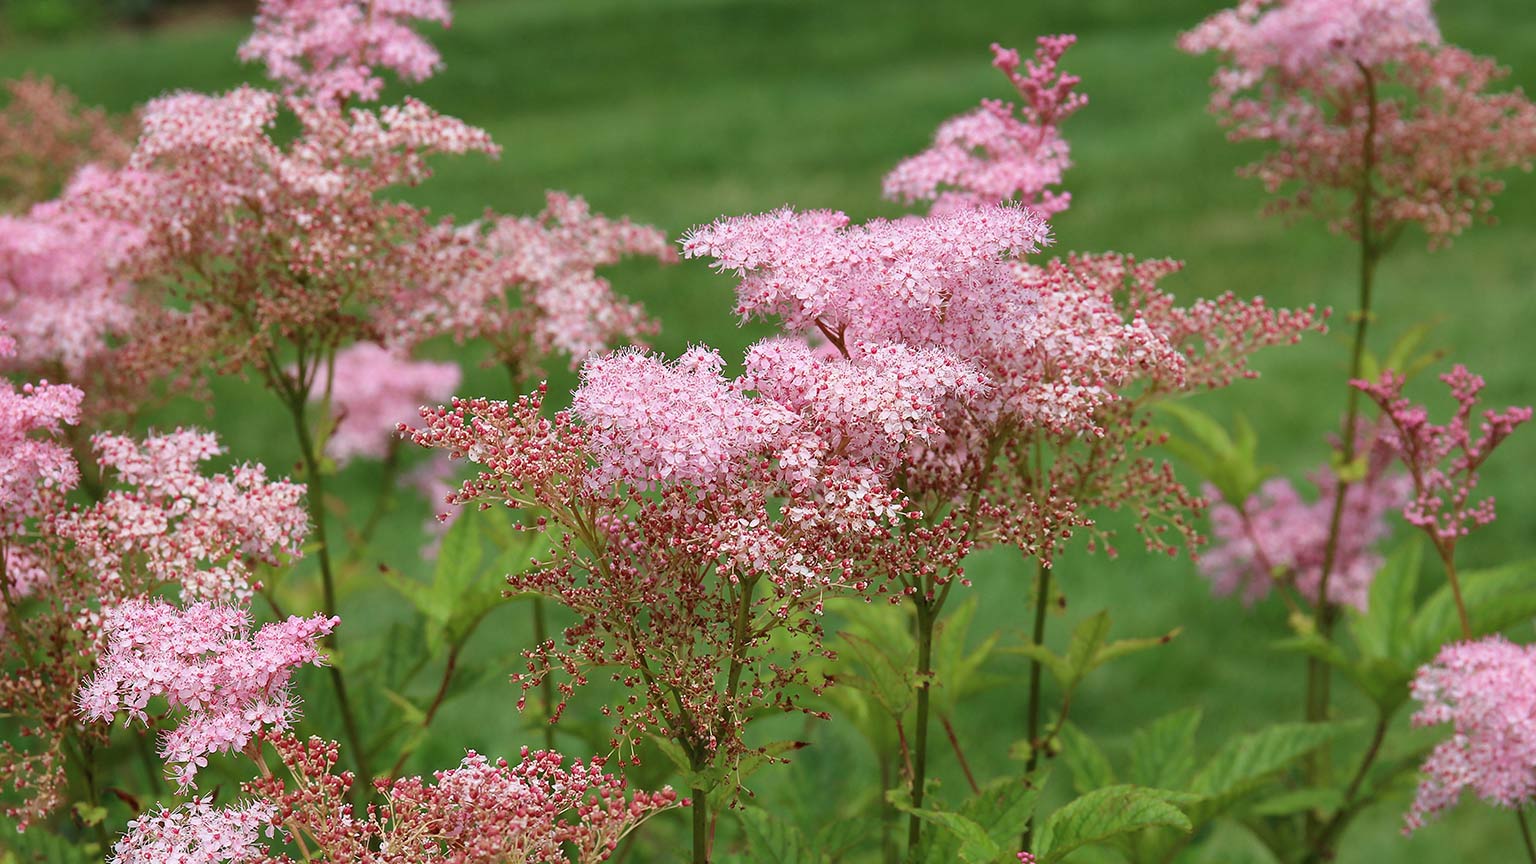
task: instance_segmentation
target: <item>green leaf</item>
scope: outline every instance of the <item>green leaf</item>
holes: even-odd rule
[[[1016,846],[1021,828],[1031,818],[1047,775],[1042,771],[1031,777],[1003,777],[989,783],[960,807],[959,814],[983,828],[995,845],[1007,851]]]
[[[806,862],[812,864],[828,861],[828,856],[818,850],[797,826],[775,817],[762,807],[745,807],[735,811],[748,841],[749,860],[765,862]]]
[[[1260,787],[1270,778],[1310,752],[1326,744],[1352,725],[1339,723],[1290,723],[1276,725],[1227,741],[1192,780],[1189,789],[1210,800],[1200,808],[1201,821],[1211,818],[1224,807]]]
[[[869,693],[885,710],[888,715],[899,718],[904,714],[915,698],[916,682],[911,664],[896,665],[899,657],[894,657],[879,645],[861,635],[845,631],[839,634],[848,654],[856,666],[864,671],[864,675],[843,680]]]
[[[1073,685],[1079,681],[1097,665],[1096,660],[1107,638],[1111,624],[1107,611],[1101,611],[1080,621],[1073,631],[1069,640],[1065,661],[1071,672]]]
[[[711,805],[721,806],[734,799],[749,777],[765,766],[784,760],[784,755],[808,746],[808,742],[788,740],[770,743],[745,755],[733,764],[718,765],[707,768],[693,775],[689,785],[710,789]]]
[[[693,769],[691,761],[680,745],[674,740],[656,735],[651,735],[651,739],[661,752],[674,766],[681,773],[689,777],[693,776]]]
[[[1169,789],[1184,788],[1195,768],[1195,735],[1201,720],[1201,711],[1197,706],[1168,715],[1133,733],[1131,740],[1132,761],[1130,778],[1136,785]]]
[[[1068,803],[1051,815],[1038,834],[1034,851],[1041,864],[1052,864],[1076,849],[1086,845],[1100,843],[1149,827],[1168,827],[1187,833],[1194,829],[1189,817],[1178,807],[1166,800],[1164,792],[1130,785],[1121,785],[1095,790]]]
[[[1182,628],[1176,628],[1161,636],[1117,640],[1103,646],[1096,656],[1093,664],[1093,668],[1122,657],[1168,644],[1182,632]]]
[[[1080,794],[1115,784],[1116,780],[1111,764],[1103,750],[1096,743],[1073,724],[1064,724],[1059,736],[1063,748],[1060,756],[1072,775],[1074,789]]]
[[[1249,809],[1255,814],[1269,816],[1284,816],[1312,811],[1323,812],[1332,812],[1343,804],[1343,794],[1339,789],[1329,788],[1303,788],[1285,791],[1257,802]]]
[[[1014,645],[1002,649],[1005,653],[1020,654],[1038,662],[1048,670],[1062,687],[1068,687],[1075,683],[1072,669],[1068,661],[1043,645],[1031,644]]]
[[[1414,659],[1407,642],[1413,615],[1423,548],[1422,540],[1417,535],[1396,549],[1371,582],[1366,613],[1351,612],[1351,635],[1363,656],[1391,659],[1411,663]]]
[[[1013,854],[1011,850],[992,840],[985,828],[966,816],[948,811],[913,807],[905,788],[887,792],[887,799],[898,811],[916,816],[923,821],[941,829],[959,845],[951,855],[948,847],[956,845],[933,840],[925,844],[926,852],[918,857],[925,862],[953,861],[957,858],[967,864],[998,864]]]
[[[1474,638],[1497,632],[1536,615],[1536,560],[1528,560],[1485,570],[1467,571],[1460,574],[1460,583]],[[1416,658],[1420,663],[1429,661],[1444,644],[1464,639],[1452,591],[1448,584],[1437,590],[1423,605],[1413,620],[1412,631]]]

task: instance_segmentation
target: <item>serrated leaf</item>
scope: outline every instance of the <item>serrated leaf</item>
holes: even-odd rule
[[[1371,582],[1366,613],[1351,612],[1351,634],[1362,655],[1410,662],[1414,659],[1407,643],[1413,616],[1423,549],[1421,538],[1415,536],[1395,550]]]
[[[1092,668],[1096,668],[1116,659],[1168,644],[1182,632],[1182,628],[1176,628],[1161,636],[1117,640],[1104,645],[1095,657]]]
[[[693,772],[693,767],[691,761],[680,745],[671,739],[652,734],[651,739],[658,749],[679,772],[691,777]]]
[[[1237,799],[1257,789],[1271,777],[1289,766],[1302,757],[1324,745],[1351,725],[1341,723],[1290,723],[1276,725],[1227,741],[1190,782],[1190,790],[1208,799],[1208,804],[1201,807],[1202,822]]]
[[[1536,560],[1511,563],[1497,568],[1462,572],[1459,578],[1474,638],[1497,632],[1536,615]],[[1418,663],[1429,662],[1443,645],[1464,639],[1452,591],[1448,583],[1439,589],[1421,606],[1412,624],[1413,643]]]
[[[926,843],[926,853],[920,856],[923,861],[936,863],[942,860],[958,860],[971,864],[999,864],[1013,853],[993,840],[984,828],[971,819],[958,813],[940,810],[913,807],[905,789],[888,791],[887,799],[898,811],[919,817],[923,821],[944,831],[954,842],[949,844],[933,841]],[[952,853],[948,850],[952,846],[956,847]]]
[[[1130,833],[1153,827],[1165,827],[1188,833],[1193,830],[1193,824],[1183,811],[1165,799],[1164,792],[1130,785],[1119,785],[1092,791],[1061,807],[1047,820],[1037,836],[1034,853],[1041,864],[1052,864],[1082,846],[1106,842]]]
[[[847,653],[853,661],[865,674],[849,682],[867,691],[893,718],[902,716],[915,698],[916,680],[910,664],[896,665],[895,659],[872,641],[860,635],[844,631],[839,636],[847,648]]]
[[[1080,795],[1098,788],[1114,785],[1116,780],[1112,766],[1103,750],[1090,738],[1073,724],[1068,723],[1063,725],[1059,738],[1062,744],[1061,757],[1072,776],[1074,788]]]
[[[1073,685],[1079,681],[1097,665],[1096,660],[1107,638],[1111,624],[1107,611],[1101,611],[1080,621],[1071,634],[1064,659],[1071,673]]]
[[[1184,788],[1195,768],[1195,735],[1203,715],[1199,708],[1189,708],[1166,716],[1134,732],[1131,738],[1131,781],[1139,786],[1172,789]]]
[[[988,837],[1000,848],[1007,850],[1017,842],[1021,827],[1028,822],[1034,811],[1041,790],[1045,785],[1047,774],[1038,771],[1035,777],[1004,777],[990,782],[961,806],[959,813],[984,829]]]
[[[1313,811],[1322,812],[1331,812],[1343,804],[1343,795],[1340,790],[1331,788],[1304,788],[1285,791],[1257,802],[1247,809],[1256,814],[1268,816],[1284,816]]]
[[[1006,653],[1023,655],[1038,662],[1049,671],[1054,678],[1064,687],[1070,686],[1074,681],[1072,670],[1070,665],[1066,659],[1056,654],[1048,648],[1042,645],[1030,644],[1009,646],[1001,650]]]

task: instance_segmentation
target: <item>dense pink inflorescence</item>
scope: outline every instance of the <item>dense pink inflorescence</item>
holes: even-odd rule
[[[351,98],[377,100],[385,83],[374,70],[385,67],[411,83],[423,81],[441,68],[441,58],[435,48],[412,28],[413,21],[430,21],[446,26],[452,21],[447,0],[261,0],[253,33],[238,50],[241,60],[263,63],[270,78],[282,83],[289,93],[308,100],[336,103]]]
[[[29,76],[3,83],[7,102],[0,110],[0,211],[22,210],[55,196],[79,169],[94,164],[115,168],[125,160],[131,146],[133,118],[111,117],[101,110],[81,107],[73,93],[49,79]]]
[[[1248,603],[1268,595],[1277,581],[1293,586],[1303,599],[1315,600],[1326,560],[1337,478],[1332,470],[1320,470],[1313,476],[1318,495],[1309,502],[1284,478],[1271,479],[1244,503],[1221,502],[1210,510],[1215,546],[1201,554],[1200,567],[1211,580],[1216,594],[1241,593]],[[1383,562],[1375,548],[1390,532],[1385,516],[1401,508],[1412,492],[1409,477],[1387,471],[1395,454],[1388,446],[1373,448],[1365,477],[1347,486],[1328,584],[1328,603],[1365,610],[1371,582]],[[1206,488],[1208,498],[1220,494],[1212,487]]]
[[[948,120],[938,128],[931,148],[902,162],[884,178],[885,196],[907,202],[930,201],[934,213],[1014,201],[1031,206],[1047,216],[1068,208],[1071,194],[1054,190],[1071,164],[1069,143],[1060,135],[1059,124],[1088,102],[1085,95],[1074,92],[1080,78],[1058,71],[1059,59],[1077,39],[1073,35],[1039,37],[1035,56],[1023,64],[1017,51],[992,44],[993,65],[1007,76],[1024,102],[1019,106],[999,100],[984,100],[979,109]]]
[[[1181,48],[1194,53],[1215,52],[1227,63],[1213,78],[1212,108],[1234,139],[1272,142],[1277,149],[1244,171],[1283,197],[1274,206],[1278,211],[1314,211],[1327,218],[1334,229],[1356,237],[1368,232],[1376,246],[1385,247],[1406,224],[1420,225],[1433,248],[1442,245],[1488,213],[1503,184],[1489,175],[1514,167],[1530,168],[1536,156],[1536,107],[1520,91],[1490,92],[1489,87],[1508,73],[1492,61],[1442,43],[1428,0],[1244,0],[1238,7],[1218,13],[1181,39]]]
[[[42,515],[57,502],[57,496],[73,487],[79,479],[78,468],[68,446],[53,439],[62,433],[64,425],[78,422],[80,405],[83,395],[77,388],[67,385],[52,385],[45,381],[24,384],[18,389],[8,380],[0,377],[0,553],[7,549],[4,540],[22,530],[25,521]],[[0,320],[0,361],[15,354],[16,344],[9,334],[6,322]]]
[[[1452,736],[1438,744],[1422,766],[1424,776],[1414,802],[1405,819],[1405,834],[1424,826],[1425,820],[1456,804],[1463,790],[1470,787],[1483,800],[1504,808],[1521,808],[1536,798],[1536,649],[1513,643],[1498,635],[1478,641],[1443,646],[1434,663],[1421,667],[1412,685],[1413,696],[1424,706],[1412,717],[1415,727],[1452,723]]]
[[[1408,522],[1425,531],[1445,559],[1450,560],[1457,541],[1475,528],[1489,523],[1495,518],[1494,499],[1473,500],[1481,466],[1501,442],[1532,417],[1531,407],[1511,407],[1502,411],[1484,410],[1480,418],[1473,415],[1485,380],[1459,365],[1441,376],[1458,407],[1446,424],[1431,424],[1426,407],[1415,404],[1402,395],[1403,377],[1388,370],[1378,382],[1355,381],[1351,383],[1378,404],[1393,430],[1395,448],[1413,479],[1413,495],[1402,512]]]
[[[214,807],[211,796],[193,799],[172,809],[162,807],[131,820],[124,835],[112,848],[111,864],[257,864],[266,858],[262,839],[270,833],[276,811],[271,805],[260,802],[248,802],[222,807]]]
[[[398,438],[397,425],[416,417],[421,405],[441,402],[449,398],[460,383],[462,373],[456,364],[407,360],[373,343],[357,343],[337,352],[332,366],[315,381],[310,397],[323,401],[328,398],[335,425],[324,451],[340,465],[358,457],[383,459]]]
[[[206,476],[199,471],[200,464],[224,452],[215,435],[194,430],[179,430],[139,441],[123,436],[100,434],[92,440],[100,463],[126,487],[107,491],[95,505],[58,515],[52,528],[61,538],[72,541],[104,593],[130,595],[166,584],[176,586],[185,601],[244,602],[252,598],[252,565],[297,559],[309,528],[302,484],[270,479],[260,464],[239,465],[226,474]]]
[[[182,789],[193,785],[198,769],[206,765],[209,754],[242,750],[262,729],[287,729],[297,714],[297,702],[289,683],[295,666],[324,663],[316,642],[339,625],[339,619],[316,616],[306,619],[294,617],[253,630],[248,610],[239,606],[198,603],[180,609],[162,601],[134,599],[108,609],[102,626],[107,642],[96,673],[79,691],[80,712],[90,720],[110,720],[123,711],[128,719],[148,723],[147,706],[153,697],[164,697],[173,709],[186,709],[181,721],[162,738],[160,755],[175,766],[175,778]]]

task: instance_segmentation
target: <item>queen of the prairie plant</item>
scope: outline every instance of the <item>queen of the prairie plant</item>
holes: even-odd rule
[[[0,211],[21,211],[56,196],[78,170],[88,165],[115,167],[125,161],[132,144],[134,118],[113,117],[98,109],[81,107],[73,94],[50,79],[30,76],[4,83],[6,102],[0,110]]]
[[[324,374],[325,380],[314,381],[311,399],[324,400],[329,393],[329,405],[334,424],[325,446],[325,453],[340,466],[355,458],[383,459],[399,440],[396,429],[401,422],[414,418],[420,405],[447,400],[459,386],[462,374],[458,364],[407,360],[376,344],[361,342],[340,350]]]
[[[1512,168],[1529,168],[1536,157],[1536,107],[1518,90],[1492,91],[1488,88],[1508,73],[1493,62],[1444,43],[1427,0],[1245,0],[1235,8],[1219,12],[1181,38],[1180,47],[1192,53],[1217,53],[1226,64],[1214,75],[1211,105],[1235,141],[1263,141],[1276,145],[1270,153],[1244,170],[1277,195],[1276,211],[1317,212],[1334,229],[1384,250],[1407,225],[1419,225],[1433,247],[1443,246],[1476,221],[1486,219],[1502,183],[1490,175]]]

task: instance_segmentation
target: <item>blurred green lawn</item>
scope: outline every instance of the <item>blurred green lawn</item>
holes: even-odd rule
[[[1059,249],[1178,257],[1189,264],[1169,285],[1187,298],[1233,290],[1288,305],[1316,303],[1350,311],[1354,289],[1353,247],[1309,221],[1292,226],[1259,217],[1262,191],[1232,172],[1257,151],[1228,145],[1204,108],[1211,62],[1177,53],[1175,35],[1222,4],[1212,0],[927,3],[904,0],[465,0],[451,31],[433,34],[449,66],[438,78],[411,91],[436,108],[487,128],[506,150],[501,159],[444,162],[437,177],[409,196],[455,217],[537,210],[546,187],[581,193],[599,210],[657,224],[674,234],[718,216],[791,205],[844,209],[857,219],[899,212],[879,199],[880,177],[899,159],[924,147],[938,122],[1008,88],[988,63],[991,40],[1027,49],[1036,34],[1071,30],[1082,37],[1065,61],[1092,101],[1067,127],[1077,163],[1068,176],[1074,206],[1054,222]],[[1185,629],[1173,645],[1098,672],[1074,702],[1075,722],[1113,741],[1139,724],[1184,706],[1203,706],[1207,750],[1227,734],[1300,715],[1301,662],[1266,649],[1286,629],[1279,609],[1213,599],[1190,561],[1151,558],[1130,547],[1117,561],[1070,554],[1057,568],[1070,602],[1067,620],[1108,606],[1121,636]],[[1430,254],[1410,235],[1380,270],[1377,344],[1418,321],[1437,319],[1436,341],[1488,380],[1492,404],[1536,401],[1536,368],[1529,349],[1536,321],[1536,181],[1520,174],[1496,203],[1501,225],[1476,228],[1447,251]],[[111,34],[64,43],[0,45],[0,78],[30,70],[53,75],[89,101],[122,110],[171,88],[223,89],[256,74],[233,59],[244,22],[142,35]],[[1201,400],[1200,406],[1226,418],[1240,411],[1256,423],[1268,462],[1296,478],[1320,462],[1343,405],[1344,341],[1338,333],[1261,356],[1262,379]],[[515,715],[515,691],[504,680],[529,638],[521,610],[510,606],[494,616],[473,644],[479,682],[449,705],[415,767],[447,766],[467,747],[507,754],[536,739]],[[705,340],[731,358],[766,330],[739,327],[730,312],[732,283],[696,262],[668,268],[628,264],[612,274],[619,289],[643,300],[664,324],[656,345],[670,353]],[[1518,850],[1514,820],[1470,802],[1409,841],[1396,834],[1407,798],[1400,796],[1360,818],[1339,859],[1346,862],[1508,861]],[[874,772],[862,743],[835,724],[820,724],[792,766],[768,769],[751,781],[759,802],[818,826],[866,792]],[[1464,546],[1465,567],[1536,555],[1536,487],[1525,474],[1536,458],[1536,430],[1525,430],[1499,453],[1483,484],[1499,500],[1501,519]],[[1464,0],[1439,7],[1446,38],[1514,67],[1513,83],[1536,91],[1536,12],[1528,0]],[[236,459],[259,459],[282,471],[296,458],[276,405],[252,386],[233,381],[219,387],[214,420]],[[981,774],[1008,772],[1007,746],[1022,735],[1022,666],[1002,660],[1003,686],[967,705],[957,725]],[[1026,572],[1009,553],[987,553],[969,568],[983,609],[978,629],[1025,629]],[[365,572],[344,601],[345,643],[361,654],[388,636],[396,601]],[[411,572],[423,511],[408,503],[391,515],[377,556]],[[673,860],[663,849],[682,818],[649,829],[639,857]],[[379,478],[367,465],[343,473],[340,497],[362,498]],[[502,380],[470,362],[465,393],[505,395]],[[174,404],[155,423],[210,422],[202,405]],[[933,745],[946,785],[958,793],[961,780],[937,734]],[[555,369],[552,392],[568,390],[573,376]],[[325,719],[324,695],[311,695],[310,715]]]

